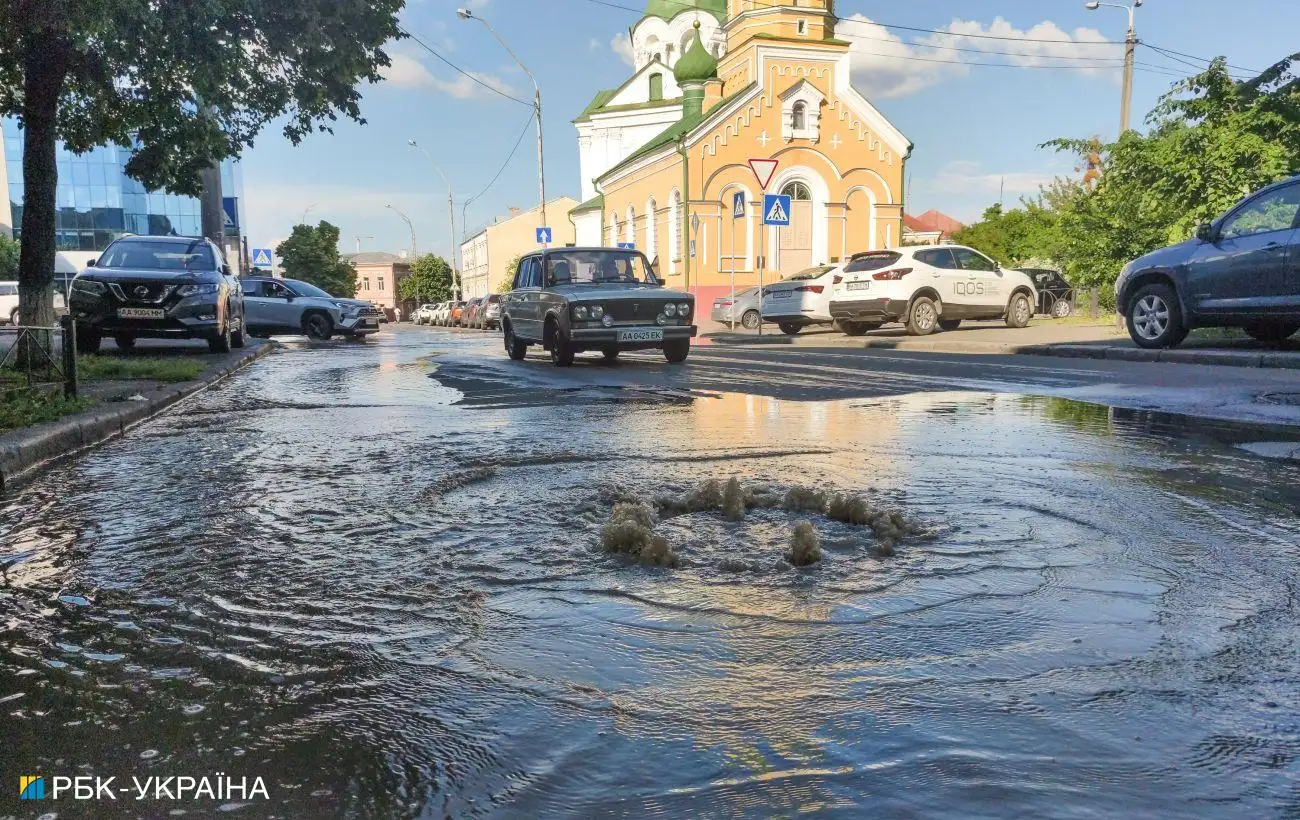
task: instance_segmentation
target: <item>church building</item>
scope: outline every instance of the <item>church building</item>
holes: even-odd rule
[[[834,263],[860,251],[890,248],[902,244],[904,169],[913,144],[851,85],[850,44],[835,37],[834,0],[649,0],[644,17],[630,30],[636,72],[618,88],[600,91],[577,119],[584,202],[571,212],[578,245],[603,246],[632,243],[646,254],[667,286],[695,291],[702,304],[729,290],[733,274],[738,289],[758,284],[760,265],[766,283],[816,264]],[[763,193],[791,195],[790,228],[763,228],[761,210]],[[748,160],[771,159],[779,164],[765,191],[761,190]],[[733,219],[733,200],[738,192],[746,198],[745,216]]]

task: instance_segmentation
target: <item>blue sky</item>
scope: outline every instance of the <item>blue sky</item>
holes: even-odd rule
[[[916,145],[908,170],[908,212],[937,208],[961,219],[973,219],[1005,189],[1008,204],[1057,174],[1071,173],[1076,160],[1036,147],[1052,137],[1113,136],[1118,128],[1120,92],[1119,47],[1035,44],[1008,40],[938,37],[896,26],[1080,42],[1123,39],[1128,17],[1118,8],[1087,11],[1082,0],[931,0],[923,3],[838,0],[840,18],[867,21],[841,24],[841,36],[856,36],[855,83]],[[309,222],[326,219],[342,227],[342,249],[381,250],[399,251],[409,246],[409,231],[387,204],[408,214],[415,226],[420,251],[448,252],[447,190],[424,156],[405,144],[415,137],[442,167],[456,192],[458,222],[463,201],[484,189],[517,141],[530,111],[460,76],[409,40],[391,47],[396,60],[389,82],[365,89],[363,109],[368,125],[340,124],[333,135],[318,133],[296,148],[271,129],[244,156],[246,212],[254,247],[282,239],[310,205]],[[578,155],[573,119],[598,89],[617,86],[631,74],[617,43],[640,15],[585,0],[468,0],[492,24],[538,78],[544,97],[548,197],[579,194]],[[1148,0],[1138,12],[1138,37],[1156,46],[1198,56],[1226,55],[1235,66],[1259,70],[1299,48],[1300,4],[1271,0]],[[516,96],[531,97],[531,83],[481,25],[456,18],[455,8],[467,0],[412,0],[402,17],[405,27],[458,65]],[[496,185],[468,207],[468,223],[478,226],[512,206],[533,207],[537,200],[535,144],[531,132]],[[1139,68],[1134,93],[1135,126],[1173,81],[1194,69],[1144,47],[1138,51]],[[959,65],[963,61],[1041,66],[1088,65],[1087,69]],[[645,0],[610,0],[640,9]],[[1095,58],[1083,61],[1058,60],[1062,55]],[[980,54],[955,48],[1009,53]]]

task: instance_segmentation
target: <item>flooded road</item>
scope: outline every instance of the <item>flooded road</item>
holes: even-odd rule
[[[360,344],[290,345],[228,381],[5,499],[0,514],[0,772],[11,775],[263,776],[270,799],[41,804],[58,817],[202,815],[301,817],[867,815],[898,817],[1300,817],[1300,463],[1260,456],[1300,438],[1216,424],[1197,425],[1067,400],[1052,392],[1098,388],[1083,378],[1016,391],[1016,375],[936,390],[914,377],[851,379],[818,362],[797,375],[734,353],[701,349],[683,369],[649,356],[559,373],[538,358],[514,365],[486,337],[403,330]],[[678,569],[643,566],[601,548],[601,532],[615,500],[678,501],[704,481],[732,479],[778,496],[794,485],[857,494],[924,525],[885,558],[871,529],[765,505],[731,521],[715,510],[664,515],[654,529],[682,558]],[[820,534],[822,561],[797,569],[783,558],[798,520],[811,520]],[[7,792],[0,815],[37,816]]]

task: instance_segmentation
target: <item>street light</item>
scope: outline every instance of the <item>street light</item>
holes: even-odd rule
[[[306,224],[306,221],[308,213],[313,210],[317,207],[319,203],[313,203],[305,208],[303,212],[301,220],[299,224]]]
[[[372,235],[355,235],[356,246],[356,250],[357,254],[361,254],[361,239],[372,239],[376,238]]]
[[[411,259],[414,260],[418,254],[416,235],[413,224],[407,215],[390,204],[386,204],[386,208],[394,211],[406,224],[410,232],[411,242]]]
[[[534,105],[537,128],[538,161],[541,226],[548,227],[546,211],[546,195],[544,169],[542,98],[539,85],[535,77],[485,19],[473,13],[469,8],[459,8],[456,15],[465,20],[476,20],[484,25],[487,29],[519,66],[533,83],[535,90]]]
[[[1105,2],[1098,0],[1091,0],[1084,5],[1088,10],[1097,11],[1102,5],[1126,10],[1129,18],[1129,25],[1127,33],[1121,108],[1121,136],[1129,130],[1134,71],[1135,48],[1138,43],[1135,27],[1135,10],[1143,5],[1143,0],[1133,0],[1132,4]]]
[[[450,228],[451,257],[450,261],[453,274],[453,298],[459,301],[461,294],[460,278],[458,270],[457,255],[458,244],[456,233],[456,224],[454,216],[454,197],[451,184],[429,152],[420,145],[415,138],[408,139],[408,145],[420,151],[425,155],[429,162],[448,187],[448,208]]]

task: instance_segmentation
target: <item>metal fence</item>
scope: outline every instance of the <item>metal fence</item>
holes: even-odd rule
[[[64,396],[74,400],[78,395],[78,379],[75,334],[75,323],[65,316],[58,327],[41,327],[8,325],[0,329],[0,389],[31,389],[48,386],[62,385]]]

